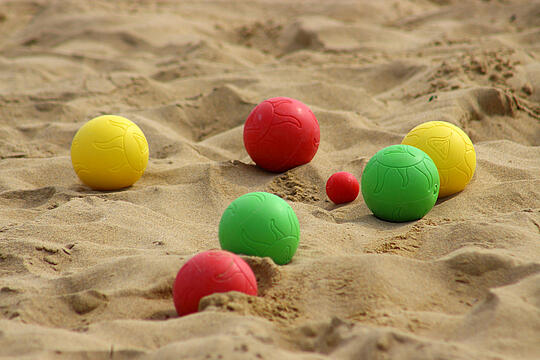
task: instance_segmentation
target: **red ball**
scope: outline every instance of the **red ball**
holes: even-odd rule
[[[326,184],[326,192],[331,201],[338,204],[354,201],[359,193],[359,185],[358,181],[355,176],[350,173],[346,172],[337,172],[331,176],[328,180]]]
[[[210,294],[234,291],[242,292],[249,295],[257,296],[257,283],[255,275],[247,263],[238,256],[227,251],[216,250],[212,250],[197,254],[185,263],[179,271],[173,285],[173,299],[176,310],[179,316],[185,315],[197,312],[200,299]]]
[[[283,97],[277,97],[263,101],[253,109],[246,121],[243,134],[245,147],[252,160],[261,168],[274,172],[282,172],[303,164],[310,162],[317,152],[320,140],[320,129],[316,118],[312,111],[303,103],[295,99]]]

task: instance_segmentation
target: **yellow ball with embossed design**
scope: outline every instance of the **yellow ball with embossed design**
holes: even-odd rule
[[[476,156],[473,144],[465,132],[458,127],[450,123],[442,121],[430,121],[417,126],[410,131],[403,140],[402,144],[410,145],[420,149],[429,155],[437,167],[440,179],[440,186],[439,197],[443,197],[448,196],[463,190],[470,181],[475,171],[476,165]]]
[[[133,185],[143,174],[147,166],[149,154],[148,143],[141,129],[133,122],[121,116],[105,115],[94,118],[83,125],[74,136],[71,147],[71,159],[74,170],[83,183],[95,190],[116,190]]]

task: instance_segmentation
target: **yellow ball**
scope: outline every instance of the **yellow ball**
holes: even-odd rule
[[[71,156],[73,168],[82,182],[95,190],[115,190],[130,186],[136,182],[142,175],[147,166],[149,154],[148,143],[143,133],[137,125],[124,117],[112,115],[104,115],[91,120],[82,126],[75,135],[71,147]]]
[[[408,133],[403,140],[402,144],[410,145],[420,149],[429,155],[436,165],[439,172],[440,182],[440,186],[439,197],[445,197],[463,190],[473,176],[476,166],[476,154],[472,143],[467,134],[458,127],[450,123],[442,121],[430,121],[417,126]]]

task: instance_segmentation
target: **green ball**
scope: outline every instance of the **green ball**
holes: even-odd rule
[[[420,219],[431,210],[437,199],[440,186],[440,181],[437,167],[429,156],[421,150],[409,145],[392,145],[381,150],[372,157],[364,169],[361,180],[361,189],[364,200],[369,209],[380,219],[397,222],[410,221]]]
[[[224,212],[219,225],[219,237],[221,248],[237,254],[241,254],[272,258],[276,264],[282,265],[290,262],[298,247],[300,234],[299,223],[295,213],[286,201],[275,195],[264,192],[253,192],[241,196],[232,202]]]

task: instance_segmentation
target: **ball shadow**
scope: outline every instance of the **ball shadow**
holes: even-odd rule
[[[376,230],[394,230],[402,228],[407,226],[419,220],[400,222],[394,222],[381,219],[372,214],[370,214],[361,216],[358,220],[353,222],[365,225],[370,228]]]
[[[124,192],[134,188],[134,186],[132,185],[121,189],[113,190],[95,190],[87,186],[80,184],[72,184],[68,189],[75,192],[86,195],[112,194]]]
[[[462,192],[459,192],[442,198],[438,198],[434,206],[434,207],[439,205],[445,202],[454,198],[460,194]]]

